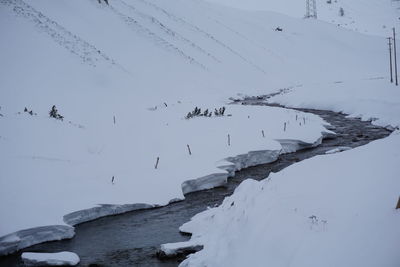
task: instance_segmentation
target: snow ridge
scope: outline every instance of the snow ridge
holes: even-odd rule
[[[72,226],[85,222],[89,221],[94,220],[101,217],[125,213],[131,211],[145,209],[154,208],[154,205],[145,204],[141,203],[135,204],[117,205],[103,204],[98,207],[95,207],[88,209],[78,211],[68,214],[63,217],[64,222]]]
[[[72,238],[75,234],[74,227],[69,226],[65,225],[53,225],[51,226],[47,226],[39,227],[23,230],[1,237],[0,238],[0,256],[9,254],[27,247],[40,243],[57,240],[66,239]]]
[[[25,266],[73,266],[77,265],[80,261],[80,257],[75,253],[63,251],[65,252],[51,253],[38,253],[26,252],[21,255]]]

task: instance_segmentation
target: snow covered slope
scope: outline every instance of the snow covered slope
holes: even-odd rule
[[[8,252],[33,243],[26,231],[13,236],[8,234],[31,227],[58,225],[65,226],[63,215],[84,209],[90,209],[84,215],[75,213],[73,218],[67,216],[66,222],[72,224],[94,217],[90,212],[99,212],[99,204],[106,208],[110,214],[150,205],[117,206],[121,204],[146,203],[152,205],[167,204],[171,199],[183,197],[182,182],[213,174],[224,179],[233,170],[217,168],[229,164],[222,159],[255,151],[270,151],[275,154],[282,148],[276,138],[296,139],[312,144],[320,139],[324,122],[314,116],[306,116],[307,125],[298,126],[292,123],[296,113],[270,108],[228,106],[225,116],[200,117],[186,120],[185,115],[196,107],[212,110],[225,106],[228,98],[240,94],[261,94],[302,84],[383,76],[387,70],[386,58],[381,51],[386,49],[384,38],[359,34],[317,21],[297,19],[270,12],[250,12],[231,9],[196,0],[112,0],[108,6],[95,0],[0,0],[0,35],[5,42],[0,42],[0,212],[2,216],[0,227],[1,244]],[[65,120],[49,119],[48,114],[54,104]],[[62,231],[65,237],[71,237],[71,229],[67,227]],[[44,235],[54,239],[61,236]],[[279,26],[283,32],[273,30]],[[158,157],[159,166],[154,168]]]
[[[400,245],[400,211],[395,209],[400,193],[400,182],[398,178],[400,157],[398,150],[400,146],[400,89],[386,79],[351,80],[325,83],[311,83],[287,90],[269,99],[268,102],[295,107],[331,110],[346,113],[350,116],[372,121],[373,124],[395,129],[391,136],[356,149],[338,148],[334,155],[319,156],[293,165],[260,181],[246,180],[240,185],[232,196],[226,199],[220,207],[210,209],[193,217],[191,221],[183,225],[180,229],[193,234],[190,241],[174,244],[166,244],[161,247],[168,249],[192,246],[204,246],[203,250],[188,257],[180,266],[218,266],[222,265],[237,266],[249,265],[254,266],[372,266],[394,267],[399,265],[400,259],[397,249]]]
[[[318,19],[324,21],[352,30],[368,34],[386,36],[391,34],[391,27],[399,27],[400,11],[400,5],[399,1],[393,0],[316,0]],[[207,0],[211,2],[237,8],[257,11],[264,10],[273,11],[298,18],[304,17],[306,13],[306,0],[249,0],[245,1],[237,0]]]
[[[352,117],[357,117],[366,120],[371,120],[373,124],[384,127],[395,128],[400,126],[400,97],[400,89],[386,79],[382,78],[378,79],[352,80],[321,84],[306,84],[293,90],[287,90],[285,94],[278,95],[268,100],[272,103],[278,103],[290,107],[298,107],[331,110],[348,114]]]
[[[400,135],[398,131],[386,139],[377,141],[360,148],[328,156],[319,156],[291,166],[278,173],[274,173],[263,181],[246,180],[239,186],[231,197],[225,199],[221,206],[196,215],[192,221],[180,227],[182,231],[193,233],[191,244],[204,245],[204,249],[185,260],[180,266],[310,266],[366,266],[374,267],[378,266],[395,267],[400,264],[400,257],[397,250],[400,245],[400,213],[394,209],[399,195],[400,182],[398,174]]]
[[[237,266],[249,265],[254,266],[377,266],[394,267],[399,265],[400,259],[397,249],[400,245],[400,213],[395,207],[399,197],[400,180],[398,178],[400,157],[398,150],[400,146],[399,118],[400,106],[400,90],[385,79],[357,81],[344,81],[340,83],[318,84],[310,84],[288,90],[283,94],[270,98],[269,102],[297,107],[332,110],[349,114],[354,117],[370,120],[375,124],[397,129],[391,136],[356,149],[341,148],[333,152],[346,151],[332,155],[319,156],[293,165],[278,173],[274,173],[262,182],[247,180],[240,185],[232,196],[226,199],[220,207],[211,209],[197,215],[181,227],[181,231],[193,233],[192,239],[186,243],[164,244],[164,248],[195,246],[204,246],[203,250],[188,257],[180,266],[218,266],[222,265]]]

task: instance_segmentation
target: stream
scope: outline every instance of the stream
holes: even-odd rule
[[[0,257],[0,267],[24,266],[20,256],[23,251],[36,252],[48,252],[69,251],[77,253],[81,258],[80,266],[177,266],[183,258],[165,259],[161,260],[156,257],[156,252],[163,243],[186,241],[190,238],[180,233],[178,228],[196,214],[206,209],[220,204],[226,196],[231,195],[237,186],[244,180],[250,178],[257,180],[265,179],[271,172],[277,172],[292,164],[314,156],[323,154],[327,151],[340,146],[353,147],[364,145],[374,140],[388,136],[391,131],[354,118],[346,118],[346,115],[329,111],[305,109],[295,109],[300,111],[312,113],[318,115],[333,126],[333,130],[338,135],[334,138],[324,139],[320,146],[303,150],[293,153],[281,155],[277,161],[270,163],[247,168],[236,172],[234,177],[229,178],[227,186],[187,194],[184,201],[176,202],[167,206],[145,210],[140,210],[102,218],[75,226],[76,236],[69,240],[56,241],[39,244],[7,256]],[[244,100],[243,104],[256,104],[260,105],[260,101],[255,98]]]

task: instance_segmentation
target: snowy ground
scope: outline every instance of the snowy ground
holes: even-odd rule
[[[203,250],[189,257],[181,266],[241,266],[245,265],[258,266],[383,266],[398,266],[400,259],[397,249],[400,244],[400,214],[395,208],[399,195],[398,163],[400,159],[398,148],[400,144],[400,135],[398,131],[390,137],[353,150],[326,156],[321,156],[293,165],[261,182],[247,180],[238,187],[233,196],[227,198],[221,206],[207,211],[195,216],[192,221],[182,226],[180,230],[193,233],[192,243],[205,246]]]
[[[229,97],[265,94],[285,88],[318,88],[305,86],[313,83],[325,86],[327,82],[369,79],[387,75],[386,39],[379,36],[365,35],[316,20],[306,20],[266,11],[258,12],[236,10],[201,1],[111,0],[109,6],[96,0],[25,0],[0,0],[0,35],[6,42],[0,42],[0,147],[0,244],[13,249],[23,235],[30,245],[35,240],[25,232],[18,235],[7,235],[19,230],[40,226],[64,225],[63,216],[71,212],[96,207],[100,204],[122,204],[145,203],[152,205],[167,204],[171,199],[182,198],[182,183],[187,180],[227,171],[217,168],[228,164],[224,158],[262,150],[280,151],[281,145],[273,139],[295,139],[310,143],[320,140],[323,122],[315,116],[298,114],[306,119],[306,125],[296,122],[296,112],[271,108],[232,106],[226,102]],[[195,106],[210,110],[226,106],[226,115],[221,117],[183,119]],[[48,118],[48,112],[54,104],[65,119],[61,121]],[[368,114],[389,124],[394,122],[371,109]],[[398,95],[389,94],[381,99],[382,108],[389,97]],[[71,228],[62,228],[66,236],[71,236]],[[111,211],[118,212],[117,206],[107,206]],[[350,113],[365,112],[364,108]],[[158,169],[154,168],[158,156]],[[274,31],[281,26],[282,32]]]
[[[374,78],[376,79],[348,80],[334,81],[327,83],[319,83],[305,84],[297,88],[288,91],[284,94],[276,96],[270,99],[269,102],[275,102],[290,107],[302,107],[331,110],[348,114],[352,117],[357,117],[366,120],[372,120],[373,124],[385,127],[389,126],[396,127],[400,126],[400,116],[396,115],[400,113],[400,89],[389,82],[387,78]]]
[[[281,150],[278,138],[297,139],[310,143],[317,141],[324,130],[323,121],[315,116],[306,115],[306,124],[301,126],[296,121],[296,115],[302,119],[302,114],[275,108],[228,106],[224,117],[200,117],[187,120],[183,118],[192,105],[178,104],[167,107],[156,111],[143,110],[143,116],[147,116],[148,120],[130,123],[119,120],[115,126],[111,120],[104,128],[74,127],[67,123],[48,118],[46,114],[31,117],[26,113],[6,116],[3,120],[2,146],[11,153],[0,156],[3,164],[1,185],[2,191],[0,212],[7,215],[2,220],[1,231],[2,235],[22,229],[44,225],[63,224],[63,215],[101,204],[127,204],[131,203],[166,204],[173,198],[183,198],[181,184],[185,181],[216,173],[223,174],[227,172],[217,167],[233,164],[222,160],[230,156],[245,154],[250,151]],[[155,167],[157,156],[160,160],[156,170]],[[15,164],[24,167],[15,169]],[[189,155],[188,144],[193,155]],[[21,196],[16,199],[15,191]],[[283,122],[287,123],[285,132]],[[230,138],[230,145],[228,145],[228,133]]]
[[[80,260],[78,256],[74,253],[70,252],[46,253],[36,253],[26,252],[21,255],[24,262],[25,266],[74,266],[78,264]]]
[[[220,207],[211,209],[197,215],[189,222],[183,225],[180,229],[193,234],[192,240],[179,246],[204,246],[203,250],[188,257],[180,266],[218,266],[222,265],[237,266],[249,265],[254,266],[349,266],[399,266],[400,259],[397,249],[400,245],[400,213],[395,207],[400,195],[400,182],[398,178],[400,157],[398,149],[400,145],[399,117],[400,99],[400,90],[386,81],[380,80],[366,81],[337,83],[325,86],[318,85],[304,86],[273,98],[268,101],[292,106],[340,111],[366,119],[374,119],[373,123],[398,129],[390,137],[376,141],[362,147],[330,155],[319,156],[293,165],[278,173],[272,174],[263,181],[247,180],[240,185],[232,196],[226,199]],[[176,244],[167,244],[165,248],[173,250]]]

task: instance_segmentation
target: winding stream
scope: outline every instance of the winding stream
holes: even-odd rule
[[[313,113],[320,116],[333,126],[333,130],[338,135],[334,138],[325,139],[321,145],[317,147],[303,150],[294,153],[281,155],[277,161],[244,169],[237,172],[234,177],[229,179],[227,186],[187,194],[184,201],[173,203],[168,206],[146,210],[134,211],[119,215],[106,217],[75,226],[76,236],[70,240],[56,241],[36,245],[8,256],[0,257],[0,266],[8,267],[17,266],[23,266],[20,256],[23,251],[48,252],[69,251],[77,253],[81,259],[80,266],[177,266],[182,259],[159,260],[155,255],[161,244],[189,240],[188,236],[180,234],[178,228],[196,214],[210,207],[220,204],[226,196],[231,195],[236,187],[244,180],[248,178],[259,180],[266,178],[270,172],[277,172],[292,164],[317,155],[323,154],[327,151],[340,146],[355,147],[363,145],[375,140],[388,136],[391,132],[384,128],[375,126],[368,122],[363,122],[358,119],[346,118],[346,115],[328,111],[305,109],[296,109],[300,111]],[[247,99],[244,104],[261,104],[255,99]]]

